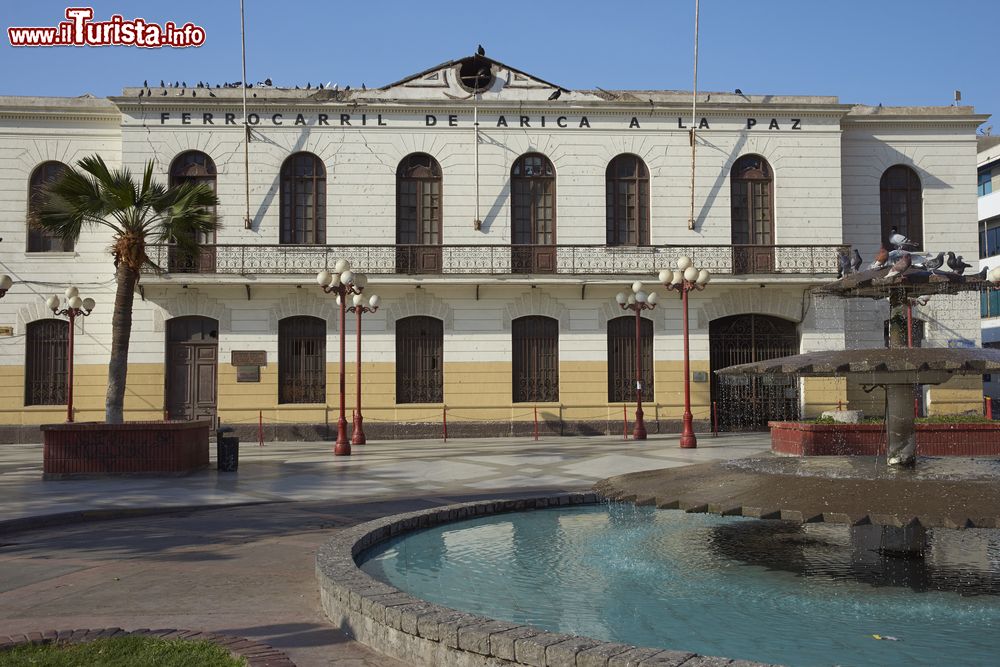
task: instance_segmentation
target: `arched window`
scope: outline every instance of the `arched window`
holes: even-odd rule
[[[52,233],[39,227],[34,224],[38,214],[41,201],[41,190],[44,185],[59,178],[70,168],[66,165],[57,161],[48,161],[40,164],[32,172],[29,181],[28,204],[28,231],[27,252],[71,252],[74,248],[73,241],[60,239]]]
[[[442,215],[441,209],[442,175],[440,166],[434,158],[424,153],[415,153],[405,157],[397,166],[396,231],[396,244],[406,246],[397,250],[397,273],[439,273],[441,269]]]
[[[639,157],[629,154],[616,156],[609,164],[606,173],[606,233],[607,245],[649,245],[649,175],[646,165]]]
[[[513,319],[512,324],[513,362],[513,402],[552,402],[559,400],[559,323],[557,319],[541,316],[529,316]]]
[[[307,152],[298,152],[287,158],[281,169],[280,212],[280,244],[325,244],[326,182],[325,166],[318,156]]]
[[[733,246],[746,246],[733,248],[733,273],[771,273],[774,268],[774,228],[773,173],[767,161],[759,155],[747,155],[738,159],[731,170],[731,236]]]
[[[26,332],[25,377],[25,405],[62,405],[67,403],[67,383],[68,321],[53,318],[34,321],[28,324]]]
[[[306,316],[296,316],[279,320],[278,344],[279,348],[278,372],[279,378],[279,403],[325,403],[326,365],[326,324],[322,319]]]
[[[556,241],[556,188],[555,173],[552,163],[543,154],[529,153],[518,158],[513,165],[511,175],[512,244],[532,247],[512,250],[512,273],[555,272],[555,252],[554,245]]]
[[[213,193],[217,192],[217,173],[215,164],[211,157],[200,151],[192,150],[180,154],[172,161],[169,172],[169,187],[175,187],[184,183],[201,183],[210,187]],[[211,273],[215,271],[215,251],[216,235],[214,231],[199,234],[196,240],[202,248],[196,259],[176,248],[171,248],[169,255],[169,269],[173,272],[196,272]],[[216,214],[216,207],[212,206],[211,213]]]
[[[396,404],[419,403],[443,403],[443,321],[432,317],[422,316],[412,316],[396,320]]]
[[[636,398],[636,346],[635,317],[627,315],[609,320],[607,324],[608,364],[608,402],[629,402]],[[643,400],[654,397],[653,348],[653,325],[651,320],[641,317],[640,326],[640,338],[643,393]]]
[[[882,244],[888,249],[892,248],[889,243],[889,237],[895,232],[908,237],[921,250],[923,245],[922,228],[922,189],[919,177],[913,169],[904,165],[895,165],[886,170],[881,177],[880,186],[881,238]]]

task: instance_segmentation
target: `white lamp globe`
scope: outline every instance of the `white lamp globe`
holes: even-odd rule
[[[342,259],[338,259],[335,264],[334,271],[339,274],[351,268],[350,263],[346,260]]]
[[[677,265],[679,270],[683,271],[692,265],[692,260],[685,255],[678,258]]]
[[[999,266],[992,269],[989,274],[988,278],[990,282],[1000,282],[1000,266]]]
[[[71,298],[79,295],[79,290],[74,286],[70,286],[65,290],[64,295],[67,300],[71,299]]]
[[[345,270],[340,276],[341,282],[346,285],[352,284],[356,275],[350,270]]]
[[[342,304],[342,300],[340,294],[337,294],[335,302],[337,306],[340,306]]]
[[[615,297],[615,301],[620,305],[625,304],[627,299],[626,295],[622,292],[619,292]]]
[[[373,294],[369,300],[369,304],[371,308],[377,308],[380,302],[380,298],[377,294]]]
[[[664,269],[660,271],[658,275],[658,279],[661,284],[666,284],[670,282],[672,278],[672,271]]]
[[[353,306],[357,307],[362,305],[363,303],[363,299],[362,295],[358,294],[353,295],[352,303],[353,301]]]
[[[643,283],[640,281],[635,281],[632,285],[631,287],[633,292],[637,293],[643,290]]]
[[[330,284],[330,279],[332,278],[332,274],[326,270],[322,270],[317,274],[316,279],[319,285],[324,287]]]
[[[648,297],[648,295],[644,290],[640,290],[635,293],[635,300],[639,303],[645,303]]]
[[[13,283],[12,279],[9,275],[3,274],[5,275],[0,275],[0,290],[4,291],[8,290],[12,287]]]
[[[52,295],[45,301],[46,305],[51,311],[55,312],[59,307],[60,301],[58,296]]]
[[[711,276],[710,272],[706,269],[702,269],[699,273],[696,282],[699,285],[705,285],[709,283]]]
[[[690,282],[693,282],[697,280],[699,273],[698,269],[692,266],[689,266],[684,270],[683,275],[684,279]]]
[[[85,298],[83,301],[83,308],[88,311],[92,311],[95,308],[96,304],[95,300],[91,298]]]
[[[627,298],[627,304],[629,305],[633,305],[637,302],[634,295],[628,295]]]
[[[75,295],[68,299],[68,303],[69,307],[74,309],[78,309],[82,308],[83,304],[83,300],[77,295]]]
[[[675,270],[672,275],[671,284],[676,286],[682,284],[684,277],[683,272],[679,270]]]
[[[658,296],[656,292],[652,292],[648,295],[647,299],[647,303],[651,305],[656,305],[658,298]]]

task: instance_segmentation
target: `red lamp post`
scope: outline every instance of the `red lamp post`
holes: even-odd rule
[[[356,339],[357,343],[356,354],[356,409],[354,415],[353,429],[351,444],[356,445],[366,444],[366,437],[363,429],[361,375],[361,350],[362,328],[362,313],[375,313],[379,307],[379,295],[372,295],[369,300],[369,306],[364,306],[362,294],[355,294],[353,298],[353,304],[347,311],[357,314],[357,322]]]
[[[67,364],[67,422],[74,422],[73,400],[74,368],[74,346],[75,318],[80,317],[85,317],[90,315],[95,306],[95,302],[92,298],[80,299],[79,290],[72,286],[65,290],[66,307],[61,310],[59,297],[54,295],[46,299],[46,304],[55,316],[67,316],[69,320]]]
[[[317,273],[317,282],[326,294],[333,293],[337,295],[337,303],[339,307],[339,332],[340,336],[339,357],[339,413],[337,435],[334,451],[335,456],[347,456],[351,454],[351,447],[347,437],[347,424],[345,414],[345,341],[346,300],[348,295],[360,294],[364,286],[364,280],[362,276],[358,276],[351,270],[350,263],[345,260],[341,259],[336,262],[334,273],[324,270]]]
[[[623,310],[632,310],[635,314],[635,336],[636,404],[635,423],[633,434],[633,440],[645,440],[647,436],[642,407],[642,394],[643,390],[641,356],[641,311],[656,308],[657,298],[656,292],[648,293],[643,290],[642,282],[636,281],[632,286],[632,294],[627,294],[623,292],[617,294],[615,300]]]
[[[680,441],[680,448],[697,448],[697,439],[693,430],[693,417],[691,412],[690,385],[689,324],[688,315],[688,293],[693,290],[703,290],[710,280],[711,274],[707,269],[699,269],[693,266],[692,261],[689,257],[683,256],[678,259],[678,270],[671,271],[667,270],[661,271],[659,275],[660,282],[669,290],[678,292],[682,302],[683,349],[684,367],[684,402],[683,425]]]

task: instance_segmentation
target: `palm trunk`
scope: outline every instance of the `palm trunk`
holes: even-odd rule
[[[123,423],[123,408],[126,384],[128,356],[132,319],[132,313],[135,288],[139,275],[137,271],[128,267],[125,262],[121,262],[116,271],[117,287],[112,322],[112,337],[106,403],[106,423]]]

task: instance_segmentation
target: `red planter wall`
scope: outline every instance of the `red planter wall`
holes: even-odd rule
[[[886,436],[884,424],[818,424],[794,422],[769,422],[772,438],[772,452],[803,456],[830,455],[874,455],[885,454]],[[917,454],[928,456],[1000,456],[1000,423],[972,423],[968,424],[917,424]]]
[[[44,439],[44,473],[46,478],[83,475],[174,474],[189,473],[209,464],[209,421],[186,422],[129,422],[121,424],[89,423],[68,423],[41,426]]]

